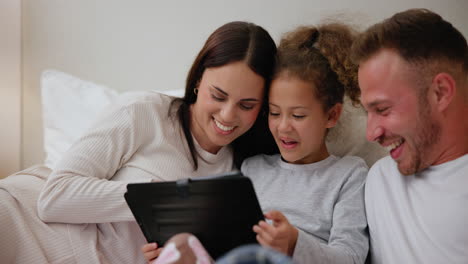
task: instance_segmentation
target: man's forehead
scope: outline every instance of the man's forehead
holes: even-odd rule
[[[396,51],[388,49],[382,49],[360,65],[358,75],[361,92],[361,101],[363,106],[367,109],[383,104],[390,103],[395,100],[399,100],[397,97],[402,96],[401,92],[407,92],[407,89],[410,84],[408,77],[409,68],[406,62],[398,55]]]
[[[372,55],[366,60],[362,62],[359,67],[359,71],[365,74],[370,73],[382,72],[388,73],[400,69],[407,68],[407,65],[402,57],[395,50],[391,49],[384,48]]]

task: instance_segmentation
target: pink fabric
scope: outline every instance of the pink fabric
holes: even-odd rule
[[[165,246],[161,253],[159,257],[152,261],[152,264],[168,264],[173,263],[180,259],[181,255],[179,251],[176,247],[175,242],[174,244],[173,242],[166,245]]]

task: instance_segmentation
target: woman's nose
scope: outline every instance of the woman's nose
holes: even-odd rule
[[[228,123],[235,121],[237,115],[237,111],[235,107],[235,106],[227,104],[228,105],[223,106],[223,107],[220,112],[221,114],[222,121]]]

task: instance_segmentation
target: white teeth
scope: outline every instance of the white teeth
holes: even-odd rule
[[[216,126],[222,130],[228,132],[226,131],[230,131],[234,129],[234,126],[225,126],[223,125],[215,119],[214,119]]]
[[[403,139],[401,139],[385,147],[387,151],[391,151],[401,145],[403,141]]]

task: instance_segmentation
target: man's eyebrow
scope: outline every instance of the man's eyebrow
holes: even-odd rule
[[[365,105],[367,106],[365,108],[369,109],[371,108],[375,108],[377,105],[388,102],[387,100],[376,100],[371,102]]]

